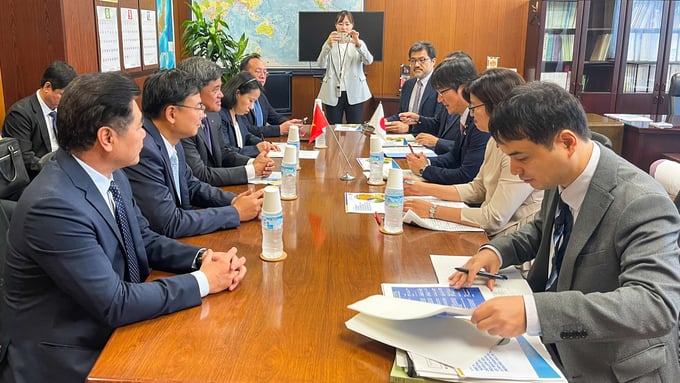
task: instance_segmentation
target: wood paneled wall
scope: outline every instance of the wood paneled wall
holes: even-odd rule
[[[499,66],[523,69],[528,8],[528,0],[365,0],[365,11],[384,11],[385,15],[384,53],[383,62],[378,62],[366,67],[369,84],[374,95],[394,95],[398,93],[400,70],[399,64],[408,64],[408,49],[415,41],[428,40],[434,44],[440,61],[448,52],[460,50],[466,51],[472,56],[478,71],[486,69],[486,56],[500,56]],[[356,29],[361,31],[361,26],[357,24]]]

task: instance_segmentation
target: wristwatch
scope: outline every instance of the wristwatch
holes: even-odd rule
[[[423,175],[425,168],[429,166],[430,165],[426,165],[422,167],[419,171],[419,176],[423,177]]]
[[[207,251],[207,248],[202,248],[200,249],[199,249],[195,258],[194,264],[196,270],[200,269],[201,265],[202,265],[204,253]]]

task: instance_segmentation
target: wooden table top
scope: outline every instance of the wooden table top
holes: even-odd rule
[[[346,308],[348,304],[380,292],[381,282],[434,283],[436,278],[429,259],[430,254],[471,255],[487,240],[483,233],[446,233],[405,226],[403,235],[391,236],[381,234],[371,214],[345,214],[344,209],[344,192],[382,192],[384,187],[369,186],[354,158],[359,155],[368,156],[368,138],[358,133],[339,133],[339,141],[352,161],[354,181],[345,182],[338,179],[348,167],[332,136],[327,137],[328,149],[321,150],[317,161],[302,160],[298,183],[298,200],[282,201],[284,214],[284,247],[288,258],[276,264],[260,260],[261,230],[260,221],[247,222],[237,229],[183,239],[187,243],[222,250],[235,246],[247,260],[248,273],[237,290],[204,297],[201,306],[116,329],[88,378],[88,382],[387,382],[395,349],[350,331],[343,324],[356,313]],[[233,191],[245,190],[247,186],[228,188]],[[155,271],[151,278],[168,275]],[[312,149],[308,143],[302,143],[302,149]]]

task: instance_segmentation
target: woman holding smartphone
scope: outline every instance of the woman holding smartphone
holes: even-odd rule
[[[366,79],[363,66],[373,63],[373,57],[366,45],[359,37],[359,32],[354,29],[354,20],[352,15],[349,11],[343,10],[336,16],[335,25],[336,30],[330,33],[322,48],[317,60],[318,66],[326,69],[318,97],[325,105],[327,119],[330,124],[338,124],[343,122],[343,113],[347,123],[357,124],[362,122],[363,112],[363,103],[372,97]]]

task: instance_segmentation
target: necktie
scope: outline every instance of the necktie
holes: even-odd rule
[[[553,240],[554,248],[554,255],[552,261],[552,269],[547,283],[546,284],[546,291],[554,287],[561,268],[561,265],[570,236],[573,224],[573,218],[568,205],[560,198],[554,224]]]
[[[180,190],[179,173],[179,163],[178,159],[177,154],[178,153],[174,152],[170,155],[170,161],[172,172],[173,179],[176,191],[178,198],[182,199],[181,198]]]
[[[52,111],[47,114],[51,117],[52,121],[52,129],[55,136],[56,137],[58,132],[57,125],[57,119],[56,121],[57,116],[57,112],[56,111]]]
[[[203,125],[204,135],[207,147],[210,153],[212,154],[211,138],[209,125],[208,122],[207,117],[202,120]]]
[[[422,91],[422,84],[421,80],[417,80],[415,90],[415,96],[413,104],[411,110],[414,113],[419,113],[419,107]]]
[[[132,239],[127,212],[120,192],[115,182],[112,179],[110,186],[109,191],[113,197],[115,208],[115,217],[122,236],[125,250],[129,281],[133,283],[140,283],[140,275],[134,243]]]
[[[256,120],[256,125],[259,126],[264,126],[264,123],[262,109],[258,99],[256,100],[254,104],[254,109]]]

